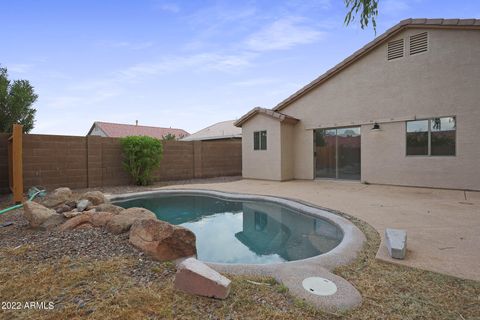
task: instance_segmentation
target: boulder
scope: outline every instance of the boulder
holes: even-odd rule
[[[405,230],[387,228],[385,231],[385,239],[389,255],[393,258],[398,259],[403,259],[405,258],[407,242],[407,234]]]
[[[98,227],[102,227],[106,226],[109,221],[115,216],[113,213],[107,212],[93,212],[89,215],[91,215],[90,222],[93,226]]]
[[[151,219],[155,220],[156,218],[155,214],[147,209],[141,208],[137,208],[133,208],[125,209],[120,214],[113,216],[111,220],[107,223],[106,227],[109,232],[116,234],[120,234],[128,231],[136,220],[147,219]]]
[[[72,208],[66,204],[61,204],[61,205],[55,208],[55,211],[59,214],[63,214],[61,213],[67,212],[72,210]]]
[[[59,215],[52,209],[50,209],[38,203],[32,201],[28,201],[23,204],[25,218],[28,220],[31,227],[38,227],[43,223],[49,218],[55,215]]]
[[[61,214],[57,214],[51,216],[40,225],[39,228],[43,230],[49,230],[54,229],[58,227],[64,223],[67,219]]]
[[[98,212],[109,212],[116,215],[117,214],[126,209],[109,203],[103,203],[105,204],[101,204],[95,207],[95,211]]]
[[[114,215],[108,212],[96,212],[92,210],[82,213],[77,216],[70,219],[61,225],[60,230],[63,231],[87,227],[104,227],[110,220]]]
[[[73,195],[71,190],[70,189],[66,187],[61,187],[63,188],[58,188],[46,196],[46,197],[42,202],[43,205],[49,208],[52,208],[62,204],[70,200],[71,200],[72,196]]]
[[[174,283],[174,288],[181,291],[192,294],[208,297],[223,299],[227,298],[229,294],[231,286],[231,281],[195,258],[188,258],[178,265]]]
[[[184,257],[196,256],[196,238],[193,232],[181,226],[174,226],[164,221],[148,219],[149,220],[138,220],[132,225],[129,236],[129,242],[137,248],[157,260],[163,261],[166,260],[172,260]]]
[[[90,191],[81,195],[79,199],[81,199],[79,200],[85,199],[90,201],[92,205],[96,206],[107,202],[107,200],[102,192],[98,191]]]
[[[83,213],[81,212],[80,212],[75,209],[74,210],[66,212],[63,212],[63,216],[66,218],[72,218],[77,216]]]
[[[83,213],[68,220],[60,226],[60,231],[65,231],[74,229],[78,228],[83,225],[87,224],[91,224],[90,221],[91,217],[89,212],[85,213]]]
[[[86,208],[90,206],[91,204],[90,200],[86,199],[81,199],[83,200],[79,200],[76,206],[78,212],[83,212]]]

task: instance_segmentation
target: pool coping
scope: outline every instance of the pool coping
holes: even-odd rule
[[[159,194],[203,195],[216,197],[222,199],[227,199],[249,201],[266,201],[276,203],[299,211],[307,215],[324,219],[337,226],[343,233],[343,239],[335,248],[321,255],[299,260],[265,264],[236,264],[203,262],[217,271],[230,274],[271,276],[281,283],[285,284],[295,296],[302,298],[325,310],[333,311],[350,309],[359,305],[362,300],[360,293],[347,281],[331,272],[335,267],[352,263],[363,248],[366,238],[362,231],[349,220],[339,215],[338,211],[320,207],[306,202],[280,197],[218,191],[214,190],[204,190],[188,188],[182,189],[166,189],[110,195],[106,196],[111,201],[131,200],[136,198],[153,196]],[[331,296],[317,296],[307,292],[301,285],[302,280],[310,276],[320,276],[335,282],[338,288],[338,292]]]
[[[135,198],[153,196],[159,194],[172,194],[193,195],[198,194],[212,196],[223,199],[228,199],[248,201],[267,201],[275,203],[300,211],[305,214],[310,216],[324,219],[339,227],[343,234],[341,242],[333,249],[323,254],[304,259],[277,263],[259,264],[238,264],[206,262],[208,265],[215,266],[222,269],[227,268],[232,271],[236,269],[242,269],[240,271],[254,267],[270,268],[285,264],[292,265],[302,265],[307,262],[313,263],[329,270],[331,270],[340,265],[344,265],[354,261],[358,253],[363,247],[365,236],[352,222],[336,213],[337,211],[328,209],[291,199],[269,196],[225,192],[209,190],[189,189],[161,189],[159,190],[129,193],[109,196],[110,201],[130,200]]]

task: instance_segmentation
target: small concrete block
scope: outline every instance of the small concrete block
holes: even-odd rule
[[[231,285],[231,281],[195,258],[187,258],[177,266],[177,271],[174,283],[174,289],[202,296],[224,299],[229,295]]]
[[[385,239],[387,247],[389,254],[392,258],[399,259],[403,259],[405,258],[407,242],[407,234],[405,230],[393,229],[387,228],[385,231]]]

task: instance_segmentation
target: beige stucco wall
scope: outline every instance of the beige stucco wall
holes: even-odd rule
[[[274,158],[278,153],[268,153],[263,160],[271,165],[271,171],[280,167],[285,176],[290,169],[296,179],[314,179],[313,128],[362,125],[362,180],[372,183],[467,189],[480,189],[480,30],[418,29],[408,29],[388,40],[405,39],[405,57],[390,61],[386,60],[386,42],[318,87],[280,111],[301,120],[291,130],[283,132],[283,139],[291,139],[294,146],[283,152],[292,152],[291,162],[279,164]],[[452,157],[405,156],[405,119],[438,117],[441,116],[457,116],[457,155]],[[429,51],[409,57],[408,36],[425,31],[429,32]],[[279,177],[262,169],[252,170],[245,168],[253,166],[249,160],[259,161],[244,149],[244,172],[253,178]],[[244,124],[244,147],[248,147],[250,133],[258,129],[256,117]],[[381,122],[381,132],[370,132],[371,125],[364,125],[372,120]],[[281,159],[290,159],[285,153]],[[269,144],[274,142],[270,133]]]
[[[362,127],[362,180],[374,183],[469,189],[480,189],[480,141],[478,133],[480,129],[480,30],[461,30],[429,29],[429,51],[424,53],[391,61],[386,61],[386,44],[382,45],[363,58],[281,111],[301,120],[295,127],[294,138],[295,145],[294,158],[294,177],[298,179],[314,179],[313,142],[312,128],[362,124],[372,120],[418,118],[453,115],[457,117],[457,157],[406,157],[405,152],[405,122],[381,124],[382,131],[369,133],[370,125]],[[405,38],[408,52],[408,36],[425,31],[425,29],[409,29],[391,39]]]
[[[281,175],[281,180],[290,180],[294,178],[294,127],[290,124],[282,123],[281,126],[281,171],[282,177]]]
[[[293,140],[294,136],[293,131],[293,125],[282,123],[277,119],[264,115],[259,114],[245,123],[242,128],[242,174],[244,178],[275,180],[283,181],[294,179],[294,174],[293,163],[294,147]],[[255,131],[262,131],[267,130],[267,150],[253,150],[253,136]]]
[[[281,158],[281,126],[280,122],[268,116],[262,115],[257,115],[242,126],[242,174],[244,178],[275,180],[282,180]],[[267,150],[254,150],[254,131],[262,131],[267,130]]]

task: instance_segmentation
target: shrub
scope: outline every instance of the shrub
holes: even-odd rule
[[[153,170],[159,167],[163,152],[163,147],[161,141],[155,138],[144,136],[129,136],[120,139],[121,144],[124,156],[124,167],[131,175],[137,185],[147,185],[151,183]]]

